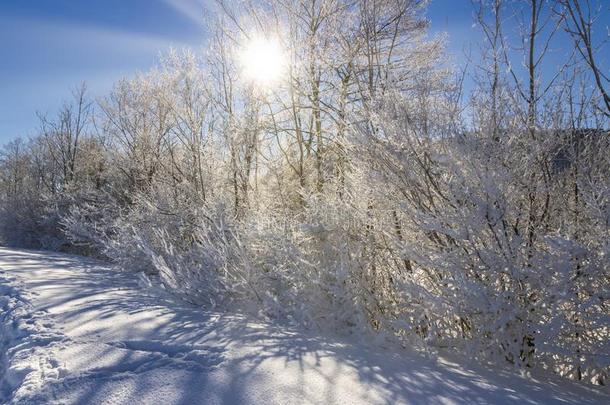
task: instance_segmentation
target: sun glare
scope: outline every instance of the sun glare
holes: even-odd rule
[[[268,38],[256,38],[249,41],[244,47],[241,52],[240,59],[244,76],[245,79],[259,86],[268,87],[278,82],[282,75],[285,67],[285,60],[284,53],[280,44],[277,40]]]

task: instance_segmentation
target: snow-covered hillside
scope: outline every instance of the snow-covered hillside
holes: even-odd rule
[[[237,316],[207,312],[180,302],[134,275],[116,271],[94,260],[60,254],[0,249],[0,402],[14,404],[177,404],[318,403],[322,404],[447,403],[481,404],[486,403],[562,403],[595,404],[610,403],[610,392],[607,388],[590,386],[548,376],[535,376],[526,379],[509,370],[488,369],[470,364],[428,358],[415,353],[397,352],[364,344],[314,337],[302,332],[256,322]]]

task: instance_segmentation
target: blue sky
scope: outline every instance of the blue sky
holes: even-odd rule
[[[70,96],[70,90],[85,80],[94,95],[101,95],[108,91],[117,79],[139,70],[145,70],[153,65],[160,52],[171,47],[199,47],[205,39],[203,25],[195,22],[203,20],[203,8],[196,5],[196,0],[0,0],[0,143],[16,137],[33,135],[37,128],[36,111],[55,112],[62,100]]]
[[[18,136],[26,137],[35,134],[37,127],[36,111],[53,113],[79,82],[86,81],[93,95],[104,95],[118,78],[151,67],[160,53],[171,46],[199,48],[205,40],[204,16],[206,5],[212,0],[0,0],[0,143]],[[462,50],[480,39],[481,35],[477,29],[472,27],[472,9],[470,0],[432,0],[428,10],[433,32],[446,31],[449,35],[448,49],[458,63],[463,61]]]
[[[160,53],[170,47],[201,47],[205,38],[205,30],[202,22],[207,0],[0,0],[0,144],[18,136],[26,137],[35,134],[37,127],[36,111],[53,113],[70,94],[70,90],[85,80],[94,95],[104,95],[118,78],[151,67]],[[435,31],[446,30],[451,33],[451,50],[459,50],[471,24],[470,0],[437,0],[432,2],[429,13]]]

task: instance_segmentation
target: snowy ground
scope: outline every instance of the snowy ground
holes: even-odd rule
[[[384,349],[371,350],[365,345],[312,337],[304,333],[250,321],[241,317],[209,313],[176,301],[161,291],[143,286],[136,275],[117,272],[97,262],[83,258],[50,253],[11,250],[1,248],[0,253],[0,403],[32,404],[210,404],[287,403],[291,404],[460,403],[468,404],[497,403],[554,403],[595,404],[610,403],[610,391],[606,388],[573,383],[562,379],[537,376],[540,382],[523,378],[509,370],[492,370],[473,365],[463,366],[444,360],[436,361],[417,354],[397,353]]]

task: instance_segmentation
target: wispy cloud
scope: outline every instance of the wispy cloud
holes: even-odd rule
[[[172,46],[185,46],[189,44],[174,40],[153,35],[127,31],[118,29],[91,25],[82,25],[65,22],[53,22],[36,20],[14,19],[0,19],[0,32],[13,33],[5,38],[10,38],[8,43],[21,43],[40,42],[56,44],[56,47],[66,49],[70,47],[89,48],[97,52],[107,50],[115,52],[139,52],[146,53],[156,50],[162,50]],[[7,42],[3,45],[7,46]]]
[[[163,0],[163,2],[185,17],[189,19],[193,22],[199,25],[202,25],[204,21],[204,17],[206,8],[206,3],[202,0]]]
[[[197,46],[179,40],[160,36],[94,25],[88,25],[64,21],[56,21],[0,16],[0,59],[0,87],[4,95],[0,101],[0,143],[17,135],[33,134],[36,130],[35,111],[53,111],[73,86],[84,80],[88,82],[95,95],[101,95],[111,88],[113,81],[139,70],[147,70],[155,63],[159,54],[166,51],[171,47],[179,48]]]

